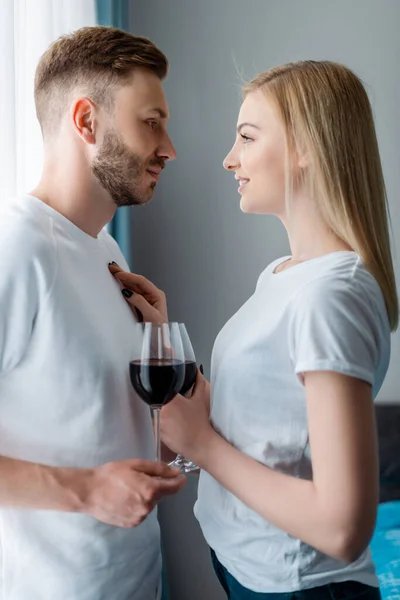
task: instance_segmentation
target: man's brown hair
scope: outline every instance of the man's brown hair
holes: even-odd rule
[[[166,76],[168,69],[168,61],[164,54],[149,40],[112,27],[95,26],[82,28],[72,33],[61,37],[52,44],[42,56],[36,69],[34,93],[35,97],[36,113],[44,135],[56,129],[63,112],[67,108],[70,92],[78,88],[95,102],[108,108],[112,107],[114,88],[128,82],[134,69],[139,67],[151,70],[162,80]]]

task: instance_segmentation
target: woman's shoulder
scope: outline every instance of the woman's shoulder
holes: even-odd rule
[[[304,285],[299,287],[299,295],[303,295],[328,300],[332,297],[350,297],[354,296],[380,303],[384,303],[383,296],[378,283],[374,277],[365,265],[358,254],[351,252],[343,252],[327,256],[325,261],[318,265],[304,281]]]
[[[384,297],[378,283],[357,254],[353,253],[346,253],[328,262],[303,281],[292,298],[291,307],[293,312],[302,312],[307,313],[318,312],[321,318],[332,319],[349,319],[353,322],[359,321],[364,327],[367,323],[384,331],[389,331],[388,318]]]

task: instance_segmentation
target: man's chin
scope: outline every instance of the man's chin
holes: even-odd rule
[[[149,192],[148,190],[146,194],[143,194],[140,204],[144,204],[143,205],[150,203],[153,199],[154,195],[154,189],[151,189]]]
[[[147,192],[139,195],[137,194],[129,196],[126,194],[118,198],[114,197],[114,201],[118,208],[125,206],[140,206],[148,204],[153,198],[154,194],[154,190],[147,190]]]
[[[152,201],[154,196],[155,189],[157,184],[154,181],[142,196],[142,200],[141,204],[146,204]]]
[[[152,201],[157,184],[157,182],[153,181],[149,184],[145,185],[144,184],[141,190],[137,190],[140,192],[132,196],[132,200],[131,205],[145,205]]]
[[[139,206],[143,206],[148,204],[149,203],[153,200],[154,193],[153,191],[149,194],[148,192],[146,195],[142,195],[140,198],[136,198],[132,199],[131,205]]]

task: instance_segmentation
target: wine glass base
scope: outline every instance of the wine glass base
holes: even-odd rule
[[[178,454],[176,458],[171,462],[170,461],[169,466],[176,467],[180,469],[181,473],[185,474],[193,472],[200,472],[200,468],[193,462],[180,454]]]

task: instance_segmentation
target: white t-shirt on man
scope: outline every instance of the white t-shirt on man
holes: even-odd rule
[[[254,294],[228,322],[217,337],[213,351],[211,371],[211,419],[214,427],[229,442],[244,453],[273,469],[294,477],[312,480],[312,469],[309,445],[305,389],[302,383],[302,372],[323,370],[342,373],[371,383],[375,397],[383,381],[388,367],[390,352],[390,330],[383,296],[377,283],[364,266],[359,256],[352,252],[335,252],[275,273],[275,268],[286,259],[274,261],[261,275]],[[348,566],[327,556],[269,523],[225,489],[206,472],[201,472],[195,513],[208,543],[214,550],[219,560],[244,587],[254,591],[275,593],[295,591],[347,580],[359,581],[376,587],[378,583],[369,549],[360,558]]]
[[[109,274],[108,263],[114,261],[124,268],[126,264],[116,242],[103,230],[96,239],[89,236],[56,211],[32,195],[0,202],[0,455],[60,467],[90,468],[112,461],[136,458],[153,459],[153,435],[149,409],[134,393],[129,380],[129,363],[139,343],[135,338],[133,313],[122,296],[119,283]],[[109,526],[87,515],[48,511],[0,508],[0,600],[156,600],[160,591],[160,556],[159,529],[155,510],[138,528],[126,529]]]

